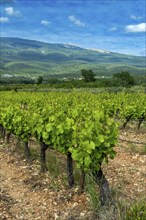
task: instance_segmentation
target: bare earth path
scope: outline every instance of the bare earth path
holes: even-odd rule
[[[85,195],[79,195],[75,192],[70,190],[61,189],[58,191],[57,187],[51,185],[50,181],[51,181],[47,174],[40,175],[37,170],[35,166],[31,165],[26,165],[25,160],[21,162],[19,157],[15,155],[15,153],[8,148],[4,148],[0,150],[0,185],[1,189],[0,200],[0,219],[5,220],[10,220],[21,219],[30,220],[39,219],[43,220],[60,219],[77,219],[76,216],[81,217],[78,219],[85,219],[86,211],[84,211],[88,202],[86,200]]]
[[[40,174],[37,165],[36,161],[31,164],[28,164],[23,157],[16,152],[12,142],[7,146],[1,141],[0,150],[0,220],[34,220],[38,219],[43,220],[78,220],[82,219],[87,220],[92,220],[91,215],[89,201],[88,197],[86,193],[79,195],[77,189],[70,190],[59,182],[59,180],[52,179],[48,171],[46,174]],[[120,141],[116,148],[117,154],[116,158],[107,165],[103,165],[104,172],[111,186],[121,199],[140,200],[146,192],[145,183],[146,185],[145,178],[146,174],[145,170],[146,160],[145,152],[143,152],[144,146],[140,145],[133,145]],[[145,134],[139,134],[123,132],[120,137],[124,139],[136,141],[146,142]]]

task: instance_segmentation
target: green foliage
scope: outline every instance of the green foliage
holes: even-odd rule
[[[39,76],[36,81],[37,85],[40,85],[43,81],[43,77],[41,76]]]
[[[95,79],[95,75],[92,70],[90,70],[82,69],[81,71],[81,75],[82,75],[86,83],[87,82],[93,82],[97,79]]]
[[[5,85],[10,84],[33,84],[35,81],[29,76],[30,77],[19,76],[15,77],[17,76],[13,77],[15,76],[9,77],[4,77],[3,75],[1,76],[0,77],[0,85],[2,85],[7,84]]]
[[[68,78],[72,77],[79,78],[81,69],[92,69],[96,76],[109,76],[120,71],[127,71],[134,75],[145,75],[145,58],[137,56],[132,56],[115,53],[101,53],[97,51],[89,50],[78,47],[72,45],[56,44],[48,44],[40,42],[21,39],[11,38],[1,38],[1,66],[0,71],[2,74],[4,76],[8,74],[12,76],[37,77],[42,76],[48,78],[52,77],[61,78],[65,77]],[[10,78],[4,77],[6,81],[12,80]]]
[[[131,205],[131,206],[127,208],[126,213],[126,215],[124,219],[122,220],[145,220],[146,218],[146,201],[144,200],[140,200],[142,201],[136,202],[136,203]]]
[[[86,177],[86,189],[88,194],[89,200],[90,198],[90,202],[91,208],[92,210],[95,215],[98,213],[99,213],[99,211],[101,208],[101,203],[99,198],[100,194],[99,196],[99,189],[98,191],[97,186],[95,182],[91,176],[87,174]]]
[[[65,154],[71,153],[72,157],[76,162],[77,166],[87,171],[90,169],[98,171],[100,165],[103,161],[108,162],[109,158],[113,159],[115,155],[114,147],[116,143],[118,132],[118,126],[114,119],[126,119],[130,114],[132,119],[138,119],[142,117],[146,117],[146,96],[144,93],[132,94],[121,93],[115,94],[104,93],[98,94],[93,94],[85,92],[83,93],[73,91],[69,93],[59,92],[40,93],[18,92],[0,92],[0,122],[7,131],[12,133],[24,141],[28,141],[31,136],[39,142],[42,137],[44,142],[55,150]]]
[[[125,72],[119,72],[121,73],[117,73],[113,75],[113,79],[116,86],[125,86],[125,87],[129,86],[133,86],[135,84],[134,77],[129,74],[131,73]]]
[[[55,150],[66,155],[70,152],[72,157],[76,162],[77,166],[88,173],[91,171],[98,171],[100,165],[103,161],[108,162],[109,158],[113,159],[115,155],[114,147],[117,140],[118,126],[114,119],[124,119],[132,113],[132,119],[139,119],[142,115],[146,116],[146,94],[138,92],[139,93],[126,93],[122,92],[117,94],[113,93],[106,93],[94,94],[87,92],[78,92],[73,90],[72,92],[42,92],[35,93],[29,92],[0,92],[0,124],[9,132],[14,134],[23,141],[27,141],[31,138],[35,138],[39,142],[42,137],[43,141]],[[146,218],[145,214],[146,206],[145,202],[141,201],[131,205],[117,209],[117,207],[109,210],[102,208],[101,207],[97,196],[98,192],[94,186],[92,181],[90,187],[87,188],[91,203],[97,218],[101,216],[105,219],[134,220],[143,220]],[[47,160],[52,164],[61,163],[53,156]],[[56,177],[60,170],[56,167],[49,167]]]
[[[116,142],[117,136],[117,126],[113,119],[110,119],[108,115],[98,109],[94,109],[94,102],[92,107],[90,101],[90,95],[88,100],[86,95],[81,98],[78,94],[74,93],[64,96],[64,94],[52,93],[46,95],[42,93],[40,96],[34,94],[32,95],[24,93],[16,93],[12,100],[11,94],[7,99],[5,95],[5,102],[2,102],[3,107],[1,110],[1,121],[4,127],[11,132],[24,141],[28,141],[30,137],[35,137],[38,143],[42,137],[44,142],[55,149],[55,150],[65,154],[71,153],[78,166],[83,168],[84,170],[88,170],[91,168],[95,170],[99,170],[99,164],[104,160],[108,161],[108,157],[114,158],[115,154],[113,148]],[[8,105],[11,98],[11,106]]]

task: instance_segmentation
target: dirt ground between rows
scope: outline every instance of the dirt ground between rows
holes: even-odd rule
[[[50,173],[40,174],[37,160],[32,162],[32,164],[28,164],[23,155],[17,152],[12,141],[7,146],[1,139],[0,148],[0,220],[38,220],[36,219],[44,220],[78,220],[83,219],[94,220],[92,216],[92,209],[91,207],[88,193],[79,194],[77,187],[71,190],[64,184],[62,184],[61,178],[53,178]],[[146,145],[126,142],[127,141],[146,143],[146,135],[145,131],[126,130],[121,132],[119,138],[125,141],[119,140],[116,149],[117,154],[114,160],[110,160],[108,165],[104,164],[103,169],[104,173],[110,184],[110,186],[115,196],[122,200],[131,201],[139,200],[144,197],[146,190],[146,153],[144,148]]]

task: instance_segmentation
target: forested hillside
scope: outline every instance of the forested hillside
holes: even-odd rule
[[[4,38],[4,37],[0,39],[0,54],[1,58],[0,65],[0,70],[1,76],[7,77],[16,76],[24,76],[35,77],[39,75],[51,77],[55,77],[59,78],[66,77],[80,77],[80,73],[81,69],[92,69],[95,73],[97,77],[106,76],[110,76],[115,73],[123,71],[127,71],[134,75],[145,75],[145,57],[139,56],[134,56],[121,54],[108,51],[91,49],[87,49],[81,48],[77,46],[69,44],[47,43],[32,40],[28,40],[17,38]]]

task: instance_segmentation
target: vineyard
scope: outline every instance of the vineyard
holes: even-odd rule
[[[66,157],[68,187],[71,189],[77,185],[74,175],[74,167],[80,170],[79,185],[80,193],[85,192],[86,176],[90,176],[100,188],[100,202],[102,206],[115,205],[111,195],[109,184],[103,172],[102,168],[110,159],[114,159],[116,155],[115,147],[120,137],[119,136],[120,132],[126,128],[129,123],[133,123],[137,130],[141,129],[141,126],[145,126],[146,112],[146,94],[142,93],[116,93],[118,94],[108,93],[94,94],[87,92],[79,92],[75,91],[69,92],[31,92],[0,92],[0,126],[3,142],[8,143],[11,136],[17,141],[17,149],[19,149],[22,143],[27,161],[32,164],[32,150],[30,145],[30,141],[36,143],[39,149],[40,154],[41,172],[45,173],[48,169],[47,162],[47,150],[49,149],[55,153]]]

